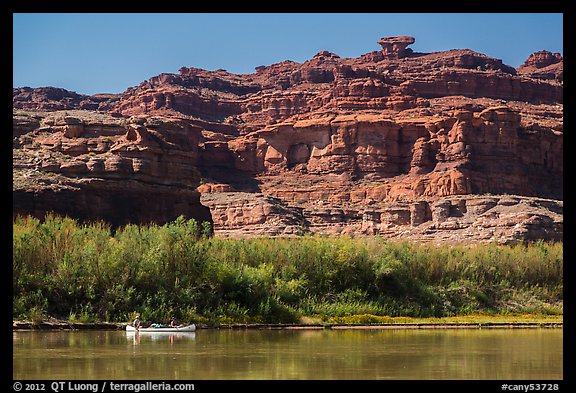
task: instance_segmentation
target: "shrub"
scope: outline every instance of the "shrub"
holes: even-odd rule
[[[355,315],[394,316],[448,316],[475,313],[520,312],[527,310],[544,313],[557,313],[562,311],[563,273],[563,243],[538,242],[505,246],[496,244],[451,246],[390,241],[377,236],[353,238],[347,237],[305,236],[294,238],[223,239],[210,237],[210,225],[181,217],[164,225],[127,225],[113,231],[103,222],[81,223],[66,217],[47,215],[44,220],[19,216],[13,220],[13,312],[15,318],[32,316],[37,319],[52,315],[71,319],[125,321],[138,309],[144,319],[166,322],[173,316],[189,322],[193,321],[290,322],[307,317],[323,318],[350,317]]]

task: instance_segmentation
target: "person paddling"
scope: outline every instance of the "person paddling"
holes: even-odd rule
[[[136,330],[138,330],[140,326],[140,316],[138,315],[136,315],[136,317],[133,322],[133,325]]]
[[[182,324],[178,324],[175,317],[172,317],[170,321],[169,327],[170,325],[170,327],[174,327],[178,328],[183,326]]]

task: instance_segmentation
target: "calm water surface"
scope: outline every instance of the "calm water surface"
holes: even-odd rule
[[[562,329],[404,329],[382,330],[199,330],[194,333],[138,335],[118,331],[64,332],[13,332],[13,379],[65,379],[112,380],[129,379],[201,380],[206,379],[454,379],[528,379],[539,380],[563,378]]]

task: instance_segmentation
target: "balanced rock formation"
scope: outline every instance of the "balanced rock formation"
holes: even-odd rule
[[[385,37],[381,38],[378,42],[382,47],[382,53],[385,58],[399,59],[405,57],[413,51],[410,49],[406,50],[407,46],[412,44],[415,42],[415,38],[410,36],[398,36],[396,37]]]
[[[517,69],[469,49],[417,54],[407,47],[415,41],[412,36],[384,37],[378,42],[382,49],[352,59],[323,50],[304,63],[289,61],[257,67],[253,74],[236,75],[223,70],[210,71],[182,66],[177,74],[160,74],[118,95],[81,96],[71,92],[48,95],[50,89],[14,89],[14,211],[41,214],[52,209],[85,218],[100,217],[120,223],[139,221],[167,222],[180,214],[213,221],[216,234],[227,236],[292,236],[304,233],[347,234],[372,234],[416,240],[471,241],[561,239],[563,186],[563,61],[559,54],[538,51]]]

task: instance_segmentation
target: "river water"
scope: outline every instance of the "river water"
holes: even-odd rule
[[[18,380],[42,379],[51,380],[141,380],[168,380],[295,379],[318,380],[353,379],[374,380],[379,379],[428,380],[437,379],[558,380],[563,378],[563,343],[562,329],[537,328],[533,329],[381,329],[325,330],[224,330],[202,329],[193,333],[131,334],[121,331],[13,331],[13,379]]]

